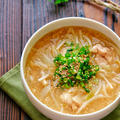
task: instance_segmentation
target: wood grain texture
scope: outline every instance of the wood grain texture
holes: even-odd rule
[[[21,36],[21,1],[15,0],[0,0],[0,76],[2,75],[10,69],[16,64],[19,62],[20,58],[20,54]],[[4,93],[0,90],[0,120],[16,120],[19,118],[21,118],[21,111],[19,107]]]
[[[85,17],[89,18],[94,19],[102,23],[103,23],[113,30],[120,36],[120,14],[116,14],[110,10],[103,7],[100,7],[96,5],[88,3],[89,2],[83,2],[83,0],[71,0],[67,3],[66,4],[56,5],[55,6],[53,2],[48,2],[48,0],[0,0],[0,76],[2,75],[19,62],[22,51],[26,43],[30,37],[37,29],[41,27],[45,24],[53,20],[60,18],[74,16]],[[5,93],[0,90],[0,120],[30,120],[30,118],[12,101]],[[120,0],[116,0],[117,3],[120,3]]]

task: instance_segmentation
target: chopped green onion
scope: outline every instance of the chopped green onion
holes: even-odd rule
[[[97,65],[91,65],[90,62],[90,58],[91,56],[90,51],[88,46],[84,46],[80,48],[78,43],[76,46],[75,46],[73,42],[68,42],[65,44],[70,46],[70,47],[67,51],[64,56],[62,54],[58,54],[54,59],[54,63],[56,67],[55,74],[54,72],[55,77],[59,78],[59,84],[58,82],[57,87],[66,88],[68,88],[76,86],[81,86],[88,94],[90,91],[86,86],[89,82],[89,80],[93,78],[99,70],[99,66]]]

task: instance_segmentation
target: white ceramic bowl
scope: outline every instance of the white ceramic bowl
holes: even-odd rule
[[[110,29],[104,25],[94,20],[86,18],[74,17],[67,17],[69,18],[64,18],[53,21],[45,25],[36,31],[28,41],[23,51],[21,59],[21,66],[20,68],[22,80],[26,93],[28,96],[30,100],[37,109],[42,113],[49,118],[53,119],[54,120],[98,120],[104,117],[114,110],[118,105],[120,102],[120,96],[119,96],[110,104],[106,107],[100,110],[93,113],[80,115],[73,115],[61,113],[52,109],[48,107],[37,99],[31,91],[26,81],[24,74],[24,69],[26,61],[26,59],[31,49],[40,38],[51,31],[52,31],[59,28],[66,26],[82,26],[86,27],[91,28],[93,29],[101,32],[107,36],[120,48],[120,39],[116,33],[115,33]]]

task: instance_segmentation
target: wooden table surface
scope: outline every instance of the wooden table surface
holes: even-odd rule
[[[24,47],[27,41],[32,34],[39,28],[45,24],[51,21],[56,19],[65,17],[74,16],[85,17],[94,19],[106,25],[114,31],[120,36],[120,14],[115,13],[108,9],[103,7],[100,7],[96,5],[86,2],[84,2],[80,0],[71,0],[67,3],[62,5],[56,6],[55,6],[53,2],[48,2],[48,0],[0,0],[0,76],[1,76],[6,72],[16,65],[20,60],[21,54]],[[0,120],[30,120],[30,119],[14,101],[1,90],[0,91]],[[120,3],[120,0],[114,0],[115,2]]]

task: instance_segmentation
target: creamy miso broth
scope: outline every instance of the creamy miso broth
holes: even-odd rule
[[[42,37],[34,46],[31,50],[29,54],[26,62],[25,71],[25,76],[28,84],[33,94],[43,103],[49,107],[55,110],[63,113],[74,114],[85,114],[94,112],[99,110],[105,107],[114,101],[118,97],[120,89],[120,56],[118,52],[119,51],[116,45],[107,37],[101,33],[97,31],[88,28],[80,27],[74,27],[65,27],[51,32]]]

